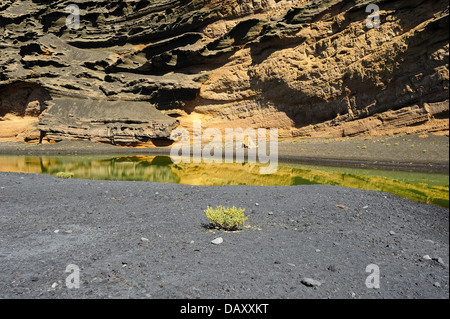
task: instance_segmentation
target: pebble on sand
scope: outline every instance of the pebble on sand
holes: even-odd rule
[[[440,257],[436,258],[434,258],[432,259],[442,265],[446,265],[445,264],[444,260]]]
[[[223,243],[223,239],[224,238],[221,237],[217,238],[211,241],[212,244],[218,245]]]
[[[301,281],[302,284],[309,287],[317,287],[321,286],[321,282],[311,278],[302,278]]]

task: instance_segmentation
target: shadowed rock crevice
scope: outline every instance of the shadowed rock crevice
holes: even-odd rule
[[[18,116],[30,116],[37,117],[47,108],[46,103],[51,97],[48,92],[41,86],[35,83],[19,82],[8,85],[0,86],[0,117],[3,117],[8,114],[12,114]]]

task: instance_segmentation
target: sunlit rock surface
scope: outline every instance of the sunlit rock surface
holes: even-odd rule
[[[117,1],[6,1],[0,7],[0,138],[53,141],[65,139],[83,139],[136,146],[156,140],[167,140],[171,130],[178,125],[189,128],[194,120],[201,120],[204,127],[279,128],[282,137],[379,135],[406,132],[433,132],[437,134],[448,134],[448,59],[449,42],[448,27],[448,1],[356,1],[334,0],[310,1],[241,0]],[[113,101],[122,113],[108,135],[85,127],[103,121],[104,111],[88,111],[81,108],[99,106],[102,110]],[[58,118],[59,110],[51,111],[62,99],[78,100],[76,112],[87,113],[93,118],[71,122],[66,118]],[[129,101],[142,103],[141,111],[148,110],[144,121],[124,128],[122,119],[138,117]],[[369,28],[366,24],[368,3],[379,6],[380,28]],[[80,10],[80,24],[78,30],[66,26],[72,13],[66,8],[74,3]],[[25,128],[11,130],[16,122]]]

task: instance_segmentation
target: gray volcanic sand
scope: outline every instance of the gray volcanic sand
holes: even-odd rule
[[[266,298],[449,298],[449,213],[446,209],[418,203],[385,193],[321,185],[282,187],[228,186],[210,187],[152,183],[79,180],[65,180],[45,175],[0,173],[0,298]],[[228,232],[206,228],[208,221],[203,211],[209,205],[239,206],[246,209],[248,227],[238,232]],[[80,288],[70,289],[66,286],[66,268],[71,263],[80,268]],[[380,289],[366,288],[366,278],[371,274],[365,270],[369,264],[376,264],[380,270]],[[309,287],[301,283],[303,277],[313,278],[322,284],[317,287]],[[210,242],[220,236],[225,241],[217,246]],[[423,259],[428,254],[432,260]]]

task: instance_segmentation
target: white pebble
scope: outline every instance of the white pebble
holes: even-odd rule
[[[218,245],[222,243],[223,243],[223,239],[224,238],[221,237],[217,238],[210,242],[213,244]]]
[[[310,278],[303,278],[301,281],[301,283],[309,287],[317,287],[321,286],[321,282],[317,280]]]

